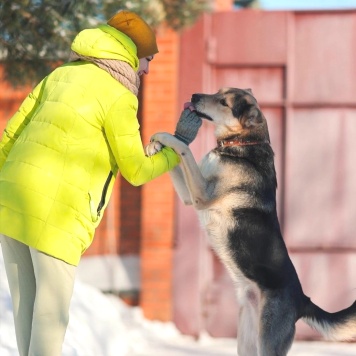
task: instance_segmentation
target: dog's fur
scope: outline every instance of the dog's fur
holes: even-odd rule
[[[172,179],[177,192],[185,204],[193,204],[207,233],[213,247],[235,282],[240,310],[238,324],[238,354],[244,356],[279,356],[286,355],[293,341],[296,321],[301,318],[308,324],[316,329],[326,338],[336,340],[344,340],[356,337],[356,302],[347,309],[334,313],[328,313],[317,306],[304,294],[295,269],[289,257],[281,232],[276,210],[276,177],[274,165],[274,156],[270,143],[266,120],[250,89],[223,88],[217,94],[193,94],[192,101],[198,115],[212,122],[216,127],[215,133],[219,145],[204,157],[199,169],[189,147],[168,133],[158,133],[152,137],[152,141],[146,149],[148,156],[156,153],[162,145],[171,147],[181,156],[181,166],[174,169],[171,173]]]

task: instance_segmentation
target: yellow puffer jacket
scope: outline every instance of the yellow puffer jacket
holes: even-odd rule
[[[36,249],[74,265],[78,265],[81,255],[92,242],[95,229],[99,223],[109,199],[118,170],[132,185],[141,185],[172,169],[180,160],[173,150],[166,148],[152,157],[145,157],[137,119],[138,102],[136,96],[106,72],[94,64],[79,61],[65,64],[56,69],[41,82],[29,95],[7,125],[0,142],[0,232]],[[101,28],[81,31],[73,42],[72,49],[80,54],[101,58],[110,58],[124,60],[137,70],[138,64],[135,45],[127,36],[104,24]]]

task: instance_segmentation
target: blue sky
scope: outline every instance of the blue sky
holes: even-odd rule
[[[259,0],[261,8],[268,10],[283,10],[288,9],[297,10],[301,10],[308,9],[306,10],[315,9],[356,9],[356,0]]]

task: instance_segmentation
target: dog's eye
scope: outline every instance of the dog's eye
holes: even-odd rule
[[[221,99],[220,102],[220,104],[224,106],[228,106],[228,104],[227,104],[225,99]]]

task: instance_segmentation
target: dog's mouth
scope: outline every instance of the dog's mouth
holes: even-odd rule
[[[196,101],[194,101],[194,94],[191,102],[185,103],[184,108],[190,108],[191,111],[195,111],[198,116],[203,119],[205,119],[209,121],[213,121],[212,117],[211,117],[207,114],[203,112],[198,110],[197,107],[198,102]]]
[[[197,115],[203,119],[205,119],[209,121],[213,121],[213,119],[208,115],[204,113],[197,110],[195,111]]]

